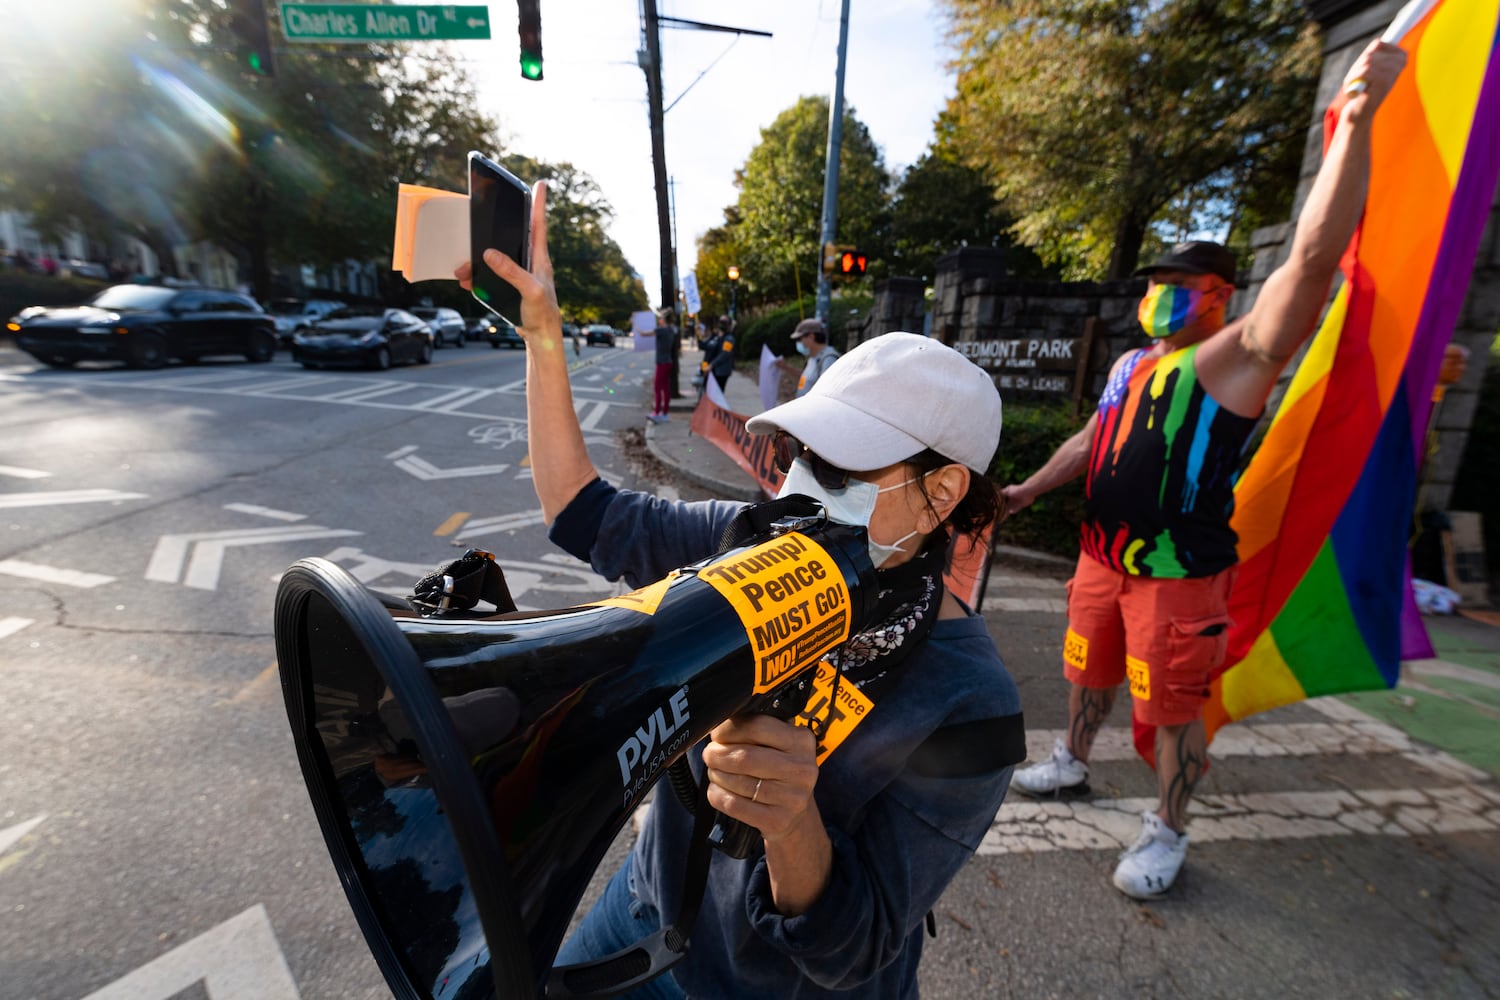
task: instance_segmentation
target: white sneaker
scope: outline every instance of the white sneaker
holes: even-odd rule
[[[1142,814],[1143,823],[1141,835],[1135,844],[1123,853],[1113,876],[1113,884],[1119,891],[1135,899],[1152,899],[1164,895],[1172,886],[1184,863],[1189,839],[1187,832],[1179,833],[1169,828],[1155,812],[1147,811]]]
[[[1013,787],[1028,795],[1067,797],[1089,794],[1087,782],[1089,769],[1087,763],[1077,759],[1068,749],[1064,740],[1060,737],[1055,739],[1052,755],[1045,761],[1014,771],[1011,783]]]

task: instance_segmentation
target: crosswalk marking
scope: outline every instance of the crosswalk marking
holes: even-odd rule
[[[1470,787],[1349,790],[1201,795],[1189,805],[1191,841],[1198,843],[1231,840],[1290,839],[1361,834],[1399,836],[1435,833],[1500,830],[1500,790],[1489,784]],[[1027,800],[1018,795],[1007,800],[978,850],[982,854],[1032,853],[1062,850],[1120,849],[1133,843],[1140,831],[1140,813],[1157,807],[1156,798],[1120,798],[1071,803]]]
[[[504,413],[490,412],[489,401],[524,394],[524,379],[486,388],[462,387],[417,381],[349,377],[337,375],[299,376],[280,373],[229,372],[195,373],[174,371],[169,373],[115,372],[90,372],[87,381],[91,388],[101,387],[273,398],[436,414],[482,420],[516,419]],[[637,407],[636,403],[606,398],[588,401],[584,416],[585,430],[591,430],[612,406]],[[32,380],[33,372],[0,371],[0,383],[26,383]],[[48,385],[78,381],[80,376],[48,372]]]
[[[1027,598],[987,597],[985,603],[985,611],[994,610],[1014,612],[1035,612],[1065,614],[1067,610],[1066,600],[1051,598]]]
[[[6,617],[0,617],[0,638],[8,637],[35,623],[33,619],[12,616]]]
[[[60,568],[16,560],[0,560],[0,574],[51,583],[88,589],[112,582],[115,578],[110,576]]]

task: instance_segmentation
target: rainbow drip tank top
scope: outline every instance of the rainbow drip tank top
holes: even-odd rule
[[[1098,406],[1098,428],[1092,445],[1087,480],[1087,504],[1080,545],[1087,555],[1123,574],[1164,578],[1209,577],[1235,564],[1237,538],[1229,523],[1242,454],[1257,420],[1226,411],[1207,393],[1195,375],[1194,361],[1198,344],[1149,360],[1144,350],[1133,352],[1113,373]]]

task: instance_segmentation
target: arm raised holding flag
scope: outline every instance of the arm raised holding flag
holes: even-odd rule
[[[1144,814],[1141,838],[1122,857],[1112,881],[1126,895],[1148,899],[1169,891],[1186,856],[1188,803],[1207,762],[1203,713],[1226,656],[1229,590],[1239,561],[1230,521],[1240,457],[1282,368],[1312,334],[1346,248],[1359,224],[1370,180],[1372,122],[1407,61],[1401,48],[1376,40],[1361,53],[1345,81],[1337,125],[1299,219],[1289,260],[1267,279],[1250,313],[1226,325],[1225,310],[1234,289],[1236,261],[1225,247],[1204,241],[1180,244],[1136,274],[1150,278],[1138,317],[1152,343],[1119,359],[1090,423],[1025,482],[1003,490],[1012,513],[1030,504],[1038,495],[1087,472],[1087,501],[1079,562],[1070,590],[1064,666],[1069,685],[1069,728],[1048,759],[1016,773],[1013,786],[1037,797],[1087,793],[1088,754],[1122,684],[1129,680],[1136,724],[1154,728],[1159,805]]]

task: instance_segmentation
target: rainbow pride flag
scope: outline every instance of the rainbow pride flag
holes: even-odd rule
[[[1237,485],[1235,518],[1240,566],[1230,598],[1229,654],[1204,717],[1208,731],[1260,711],[1323,694],[1394,687],[1402,660],[1433,655],[1412,595],[1406,546],[1437,371],[1463,301],[1500,172],[1500,0],[1417,0],[1403,10],[1384,37],[1408,51],[1408,65],[1374,119],[1372,176],[1363,218],[1340,264],[1344,280],[1258,449]],[[1150,761],[1152,732],[1137,728],[1137,748]],[[1326,112],[1325,139],[1331,136],[1343,96]]]

